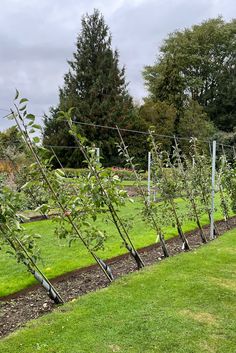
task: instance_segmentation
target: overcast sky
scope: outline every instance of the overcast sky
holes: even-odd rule
[[[113,37],[113,46],[119,50],[120,56],[120,64],[126,66],[126,76],[129,83],[129,91],[136,100],[141,100],[146,94],[141,72],[144,66],[153,63],[158,54],[158,49],[162,41],[170,32],[199,23],[206,19],[222,15],[225,20],[229,20],[236,15],[236,0],[99,0],[0,0],[1,7],[0,16],[0,130],[9,126],[9,122],[2,118],[12,104],[16,87],[20,90],[21,94],[29,99],[31,112],[39,116],[48,111],[48,107],[58,103],[58,87],[63,84],[63,76],[68,70],[67,60],[71,58],[75,47],[76,38],[81,28],[81,16],[87,12],[91,13],[95,7],[100,10],[104,15]]]

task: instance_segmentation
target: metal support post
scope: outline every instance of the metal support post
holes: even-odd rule
[[[211,214],[210,235],[210,239],[214,239],[215,238],[214,229],[214,210],[215,204],[214,206],[215,188],[215,181],[216,163],[216,141],[213,141],[212,150],[212,189],[211,206]]]
[[[96,153],[98,164],[100,161],[100,148],[99,147],[94,149],[96,149]]]
[[[148,203],[150,203],[151,189],[150,183],[151,181],[151,152],[148,152],[148,187],[147,185],[148,190],[147,188],[148,194]]]

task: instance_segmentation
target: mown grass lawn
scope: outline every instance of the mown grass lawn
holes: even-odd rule
[[[34,352],[61,353],[109,353],[113,352],[132,353],[236,353],[236,264],[235,260],[236,248],[236,230],[227,233],[222,237],[193,252],[178,255],[153,266],[148,267],[139,272],[119,279],[108,288],[84,296],[59,308],[53,313],[31,322],[24,328],[12,334],[0,342],[0,353],[30,353]]]
[[[93,263],[93,258],[89,255],[84,247],[78,242],[69,247],[67,241],[58,240],[53,233],[55,223],[51,220],[47,221],[43,221],[26,224],[25,227],[30,231],[41,234],[42,236],[38,243],[41,250],[41,255],[43,262],[39,263],[40,267],[49,278],[68,272],[77,268],[84,267]],[[2,250],[0,260],[0,296],[4,296],[29,286],[35,282],[33,276],[27,272],[25,267],[21,264],[17,264],[14,258],[7,254]],[[139,248],[156,242],[156,233],[141,219],[140,212],[141,204],[136,198],[134,203],[127,202],[126,206],[120,210],[120,214],[128,219],[133,218],[134,224],[130,234],[137,248]],[[109,235],[105,250],[98,253],[104,260],[126,252],[125,248],[121,246],[121,240],[116,231],[112,223],[106,224],[101,216],[97,221],[98,225],[105,229]],[[166,239],[176,236],[177,232],[175,228],[170,226],[165,229]],[[194,222],[189,221],[183,227],[184,231],[188,231],[197,227]],[[215,217],[217,220],[222,218],[221,211],[217,211]],[[208,224],[208,217],[205,215],[202,219],[202,224]],[[184,202],[179,200],[182,208],[186,206]]]

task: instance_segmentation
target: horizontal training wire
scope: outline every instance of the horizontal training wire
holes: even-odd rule
[[[102,128],[112,130],[116,130],[117,132],[117,128],[113,126],[102,125],[98,124],[82,122],[76,121],[72,121],[77,125],[81,125],[88,126],[96,128]],[[186,141],[190,141],[191,137],[185,137],[174,135],[169,135],[153,133],[153,135],[159,137],[164,138],[181,140]],[[119,128],[120,131],[134,133],[144,135],[149,135],[149,131],[132,130],[134,129]],[[78,149],[78,147],[76,146],[69,146],[49,145],[44,145],[45,147],[62,148],[74,149]],[[217,145],[227,147],[231,148],[234,148],[234,145],[230,145],[221,143],[217,141]],[[212,139],[206,140],[197,138],[197,140],[206,143],[212,142],[214,140]],[[11,115],[11,113],[7,114],[1,118],[5,118]],[[63,121],[67,122],[66,120]]]
[[[117,130],[117,128],[112,126],[102,125],[92,123],[88,123],[76,121],[74,121],[72,122],[78,125],[82,125],[96,127],[109,129],[113,130]],[[194,136],[189,137],[185,137],[174,135],[169,135],[153,133],[154,136],[160,137],[173,139],[184,140],[188,141],[192,138],[194,138]],[[128,132],[146,135],[149,135],[149,132],[147,131],[133,130],[131,129],[119,128],[120,131]],[[206,140],[197,138],[197,140],[207,143],[211,142],[214,140],[212,139]],[[226,146],[227,147],[232,147],[231,145],[223,144],[219,142],[217,142],[217,144]]]
[[[72,122],[78,125],[90,126],[96,128],[103,128],[117,131],[117,128],[112,126],[102,125],[92,123],[88,123],[76,121],[74,121]],[[153,135],[159,137],[161,137],[171,139],[184,140],[188,141],[191,139],[190,138],[178,136],[176,135],[167,135],[154,133]],[[120,132],[121,131],[140,134],[145,135],[149,135],[149,132],[147,131],[133,130],[131,129],[119,128]],[[59,146],[43,145],[46,147],[60,147],[65,148],[63,147],[74,148],[79,148],[75,146]],[[233,148],[233,146],[225,144],[223,144],[219,142],[217,142],[218,145]],[[213,141],[213,139],[209,140],[198,139],[198,140],[203,142],[208,143]]]
[[[112,126],[102,125],[91,123],[87,123],[75,121],[72,122],[79,125],[85,125],[95,127],[104,128],[114,130],[118,131],[117,130],[117,128]],[[149,132],[147,131],[133,130],[131,129],[119,128],[120,131],[135,133],[139,134],[148,135],[149,135]],[[174,139],[174,136],[169,135],[159,134],[154,133],[153,135],[160,137],[169,138]],[[186,138],[178,136],[178,138],[176,135],[176,138],[184,140],[188,140],[189,142],[189,138]],[[208,140],[207,142],[209,142]]]

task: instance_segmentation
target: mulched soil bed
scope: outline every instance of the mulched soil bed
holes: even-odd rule
[[[46,292],[38,285],[34,286],[0,299],[0,337],[3,337],[23,326],[28,321],[39,317],[53,310],[57,307],[47,296]],[[106,278],[96,264],[88,267],[74,271],[58,277],[51,281],[66,302],[92,291],[108,286],[109,284]],[[117,278],[126,274],[137,270],[135,263],[128,253],[105,261],[110,265],[114,277]],[[146,265],[150,265],[159,261],[163,261],[162,251],[159,244],[154,244],[138,250],[142,258]],[[171,256],[175,255],[182,252],[180,239],[176,237],[171,239],[166,242]],[[196,230],[186,234],[192,251],[202,245],[198,231]],[[217,222],[217,229],[220,235],[228,230],[236,227],[236,217],[232,217],[228,222],[228,228],[224,221]],[[209,226],[205,226],[204,231],[208,239],[209,231]]]

